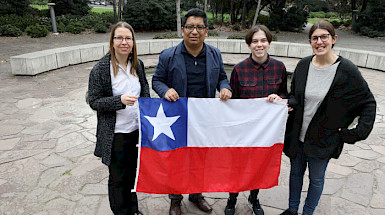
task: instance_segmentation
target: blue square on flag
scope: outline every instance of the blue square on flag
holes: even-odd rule
[[[139,98],[140,115],[141,137],[141,147],[148,147],[158,151],[166,151],[187,146],[187,98],[181,98],[175,102],[170,102],[165,99],[143,98]]]

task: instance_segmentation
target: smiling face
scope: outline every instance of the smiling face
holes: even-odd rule
[[[269,49],[270,45],[270,43],[269,43],[265,32],[261,30],[258,31],[253,34],[253,36],[251,42],[248,46],[252,53],[252,56],[253,60],[259,63],[263,63],[267,58],[267,53]]]
[[[183,27],[182,35],[186,47],[193,49],[197,48],[201,48],[205,39],[208,35],[208,30],[206,26],[205,27],[204,19],[201,17],[193,16],[189,16],[186,21],[185,26],[189,26],[196,27],[203,26],[206,28],[202,31],[198,31],[198,29],[194,27],[192,31],[190,31]]]
[[[127,58],[129,54],[132,50],[133,46],[133,36],[131,30],[128,29],[123,27],[120,27],[115,30],[114,35],[113,46],[115,51],[115,55],[118,56],[127,56]]]
[[[334,35],[334,37],[332,37],[331,33],[325,29],[321,29],[319,28],[314,31],[311,36],[309,40],[310,45],[311,44],[314,54],[318,56],[327,55],[331,53],[332,51],[332,47],[335,43],[337,39],[337,35]]]

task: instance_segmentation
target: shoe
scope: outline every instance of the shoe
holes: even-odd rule
[[[282,213],[279,215],[298,215],[298,213],[297,212],[290,209],[287,209]]]
[[[212,210],[212,209],[205,199],[203,198],[205,197],[195,198],[190,198],[189,196],[189,201],[193,203],[202,211],[207,212],[211,212]]]
[[[264,212],[259,202],[259,199],[258,199],[251,201],[250,195],[248,199],[248,204],[252,211],[253,211],[253,215],[264,215]]]
[[[133,214],[135,215],[142,215],[144,214],[139,211],[138,211]]]
[[[231,200],[230,197],[227,202],[227,204],[224,211],[225,215],[234,215],[235,213],[236,198],[235,200]]]
[[[181,209],[180,204],[181,206],[181,200],[171,200],[170,208],[169,213],[169,215],[181,215]]]

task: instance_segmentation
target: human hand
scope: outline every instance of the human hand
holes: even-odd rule
[[[121,95],[121,102],[125,105],[131,106],[135,104],[134,103],[138,100],[138,97],[136,96],[126,94],[122,94],[124,95]]]
[[[293,111],[293,108],[288,106],[290,105],[288,104],[287,103],[289,113],[291,111]]]
[[[174,101],[174,102],[179,99],[179,94],[174,90],[176,89],[170,88],[165,94],[164,98],[169,101]]]
[[[272,94],[268,95],[268,96],[266,101],[269,102],[279,101],[283,99],[282,98],[276,94]]]
[[[229,89],[225,88],[224,88],[220,91],[219,96],[220,100],[225,101],[226,101],[232,97],[232,93]]]

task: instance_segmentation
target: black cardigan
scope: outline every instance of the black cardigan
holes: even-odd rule
[[[88,92],[89,104],[92,109],[97,111],[97,131],[96,138],[97,138],[95,150],[94,152],[95,156],[102,158],[102,162],[108,166],[110,165],[111,159],[112,142],[113,142],[116,119],[116,111],[124,108],[127,106],[121,103],[121,95],[113,96],[110,69],[110,55],[108,54],[101,59],[93,68],[90,73],[89,80]],[[140,97],[150,97],[149,86],[145,74],[143,62],[139,60],[137,72],[141,88]]]
[[[375,120],[376,112],[376,102],[366,82],[356,66],[349,60],[341,57],[341,60],[330,88],[320,106],[317,110],[309,125],[305,136],[304,145],[304,151],[307,156],[324,159],[329,158],[338,158],[342,151],[343,143],[353,143],[367,138],[371,131]],[[299,136],[301,129],[303,119],[304,107],[304,96],[309,68],[312,56],[303,59],[298,63],[294,73],[288,103],[294,110],[289,113],[289,117],[287,122],[284,146],[284,151],[287,156],[294,159],[299,149]],[[358,115],[360,117],[356,128],[348,129],[348,127]]]

